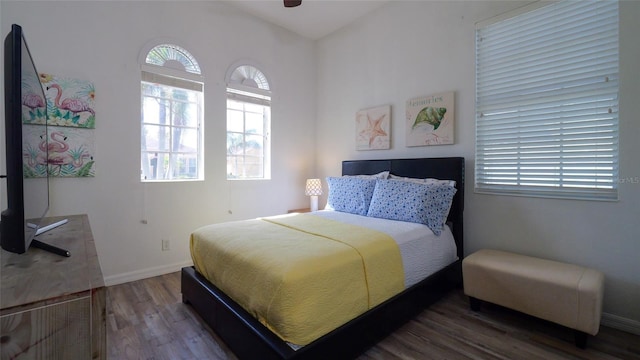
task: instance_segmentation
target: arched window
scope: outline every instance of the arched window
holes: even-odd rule
[[[155,47],[148,52],[145,60],[145,64],[149,64],[172,68],[188,72],[199,75],[201,74],[200,68],[193,56],[183,48],[169,44],[162,44]]]
[[[263,72],[254,66],[242,63],[234,65],[230,68],[226,78],[227,88],[227,179],[270,179],[270,146],[271,90],[267,79]]]
[[[160,44],[143,53],[144,59],[141,65],[141,181],[168,181],[203,180],[202,142],[203,96],[203,85],[200,68],[194,57],[184,48],[171,44]]]

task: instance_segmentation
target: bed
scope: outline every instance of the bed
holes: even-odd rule
[[[268,328],[218,287],[210,282],[193,267],[187,267],[182,269],[182,288],[183,302],[190,305],[240,359],[305,359],[354,358],[393,331],[451,289],[461,284],[461,261],[463,257],[464,161],[462,157],[450,158],[434,158],[343,161],[342,166],[342,175],[356,175],[375,174],[385,171],[400,177],[445,179],[455,181],[456,191],[448,214],[446,231],[450,231],[455,243],[455,255],[452,262],[420,281],[403,281],[410,286],[387,299],[383,300],[354,318],[301,347],[293,346]]]

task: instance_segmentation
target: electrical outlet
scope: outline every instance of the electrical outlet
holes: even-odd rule
[[[167,239],[162,239],[162,251],[169,251],[170,249],[170,241]]]

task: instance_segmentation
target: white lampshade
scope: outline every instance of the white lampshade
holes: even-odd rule
[[[322,195],[322,187],[321,180],[319,179],[306,179],[305,195],[310,196],[317,196]]]
[[[310,196],[310,211],[318,211],[318,196],[322,194],[322,185],[320,179],[306,179],[305,195]]]

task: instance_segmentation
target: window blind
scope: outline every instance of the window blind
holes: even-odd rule
[[[162,75],[163,74],[154,73],[146,71],[142,71],[141,75],[142,81],[154,84],[160,84],[173,87],[180,88],[192,91],[203,92],[203,85],[202,83],[180,78]]]
[[[229,87],[227,89],[227,98],[233,100],[256,104],[266,106],[271,106],[271,97],[269,96],[260,94],[256,92],[250,92],[236,89]]]
[[[617,200],[618,159],[618,1],[561,1],[490,24],[479,25],[476,30],[476,144],[475,187],[477,192],[517,195],[603,200]]]

